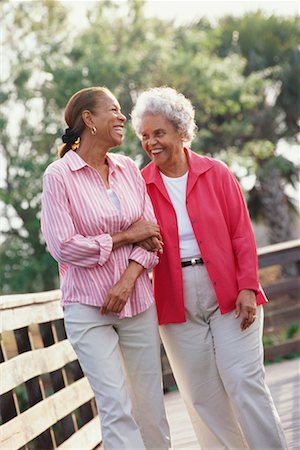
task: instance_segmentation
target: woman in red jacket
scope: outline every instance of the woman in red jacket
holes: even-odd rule
[[[263,322],[263,303],[268,302],[258,282],[258,267],[255,241],[246,205],[237,180],[222,162],[196,154],[184,146],[192,140],[195,128],[194,110],[190,101],[173,89],[163,87],[151,89],[140,95],[132,113],[133,126],[142,143],[144,149],[152,161],[142,172],[153,204],[164,242],[164,251],[157,266],[153,270],[154,288],[162,339],[179,389],[188,409],[197,437],[202,448],[217,449],[287,449],[286,443],[278,415],[264,379],[262,336]],[[144,246],[151,250],[151,242],[146,241]]]

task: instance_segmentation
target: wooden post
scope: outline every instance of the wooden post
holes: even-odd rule
[[[16,399],[15,396],[14,391],[9,391],[1,396],[0,408],[1,416],[1,423],[5,423],[7,422],[17,415],[18,404]],[[7,359],[5,354],[5,350],[2,346],[2,341],[1,339],[0,354],[0,363],[4,362]]]
[[[25,382],[29,405],[32,406],[43,400],[45,397],[45,395],[42,383],[39,377],[35,377]],[[24,327],[14,331],[18,350],[19,354],[32,350],[31,342],[28,331],[28,327]],[[39,435],[36,439],[37,444],[39,449],[47,450],[52,449],[56,447],[55,439],[52,430],[46,430]]]
[[[55,433],[56,437],[56,441],[58,445],[62,442],[68,438],[78,430],[75,414],[71,414],[61,419],[59,425],[59,432]],[[50,323],[39,324],[40,333],[45,348],[50,346],[58,342],[58,338],[54,326]],[[64,388],[68,385],[66,374],[64,369],[59,369],[50,373],[50,378],[52,386],[54,393]]]

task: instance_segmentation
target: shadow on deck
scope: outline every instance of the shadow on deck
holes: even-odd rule
[[[287,361],[270,365],[266,367],[266,379],[283,425],[288,445],[289,450],[296,450],[300,449],[300,431],[299,427],[300,419],[300,359]],[[197,442],[186,408],[178,392],[173,392],[165,395],[165,399],[168,418],[171,430],[172,446],[172,450],[199,450],[200,446]]]

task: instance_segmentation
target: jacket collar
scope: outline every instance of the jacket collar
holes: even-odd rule
[[[64,155],[63,159],[67,164],[72,171],[76,171],[81,169],[86,166],[90,167],[89,166],[75,151],[70,150]],[[108,154],[107,153],[106,158],[108,161],[111,172],[115,172],[113,171],[118,167],[122,169],[125,167],[124,164],[117,159],[117,155],[112,154]]]
[[[210,158],[197,154],[189,149],[188,148],[184,148],[188,160],[189,172],[187,184],[187,198],[192,190],[199,176],[209,170],[213,166],[213,162]],[[156,165],[152,162],[150,162],[143,171],[145,178],[146,184],[155,184],[167,200],[170,201],[170,199],[164,184],[159,170]]]

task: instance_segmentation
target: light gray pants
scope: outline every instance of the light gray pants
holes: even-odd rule
[[[64,306],[64,317],[67,336],[76,353],[83,371],[87,377],[95,395],[97,405],[101,419],[102,436],[105,450],[117,450],[124,449],[128,450],[139,449],[167,450],[170,446],[169,429],[165,413],[162,388],[162,379],[160,353],[160,345],[155,307],[151,307],[146,311],[131,318],[119,319],[114,313],[103,317],[100,313],[100,308],[79,304],[69,304]]]
[[[181,394],[186,404],[200,445],[202,449],[232,449],[271,450],[287,448],[279,417],[272,400],[269,390],[264,381],[263,352],[262,341],[263,311],[262,307],[257,308],[257,320],[245,332],[240,330],[240,319],[235,319],[235,311],[224,315],[220,314],[214,291],[204,266],[198,265],[183,268],[184,295],[187,318],[186,323],[164,325],[160,326],[161,337]]]

